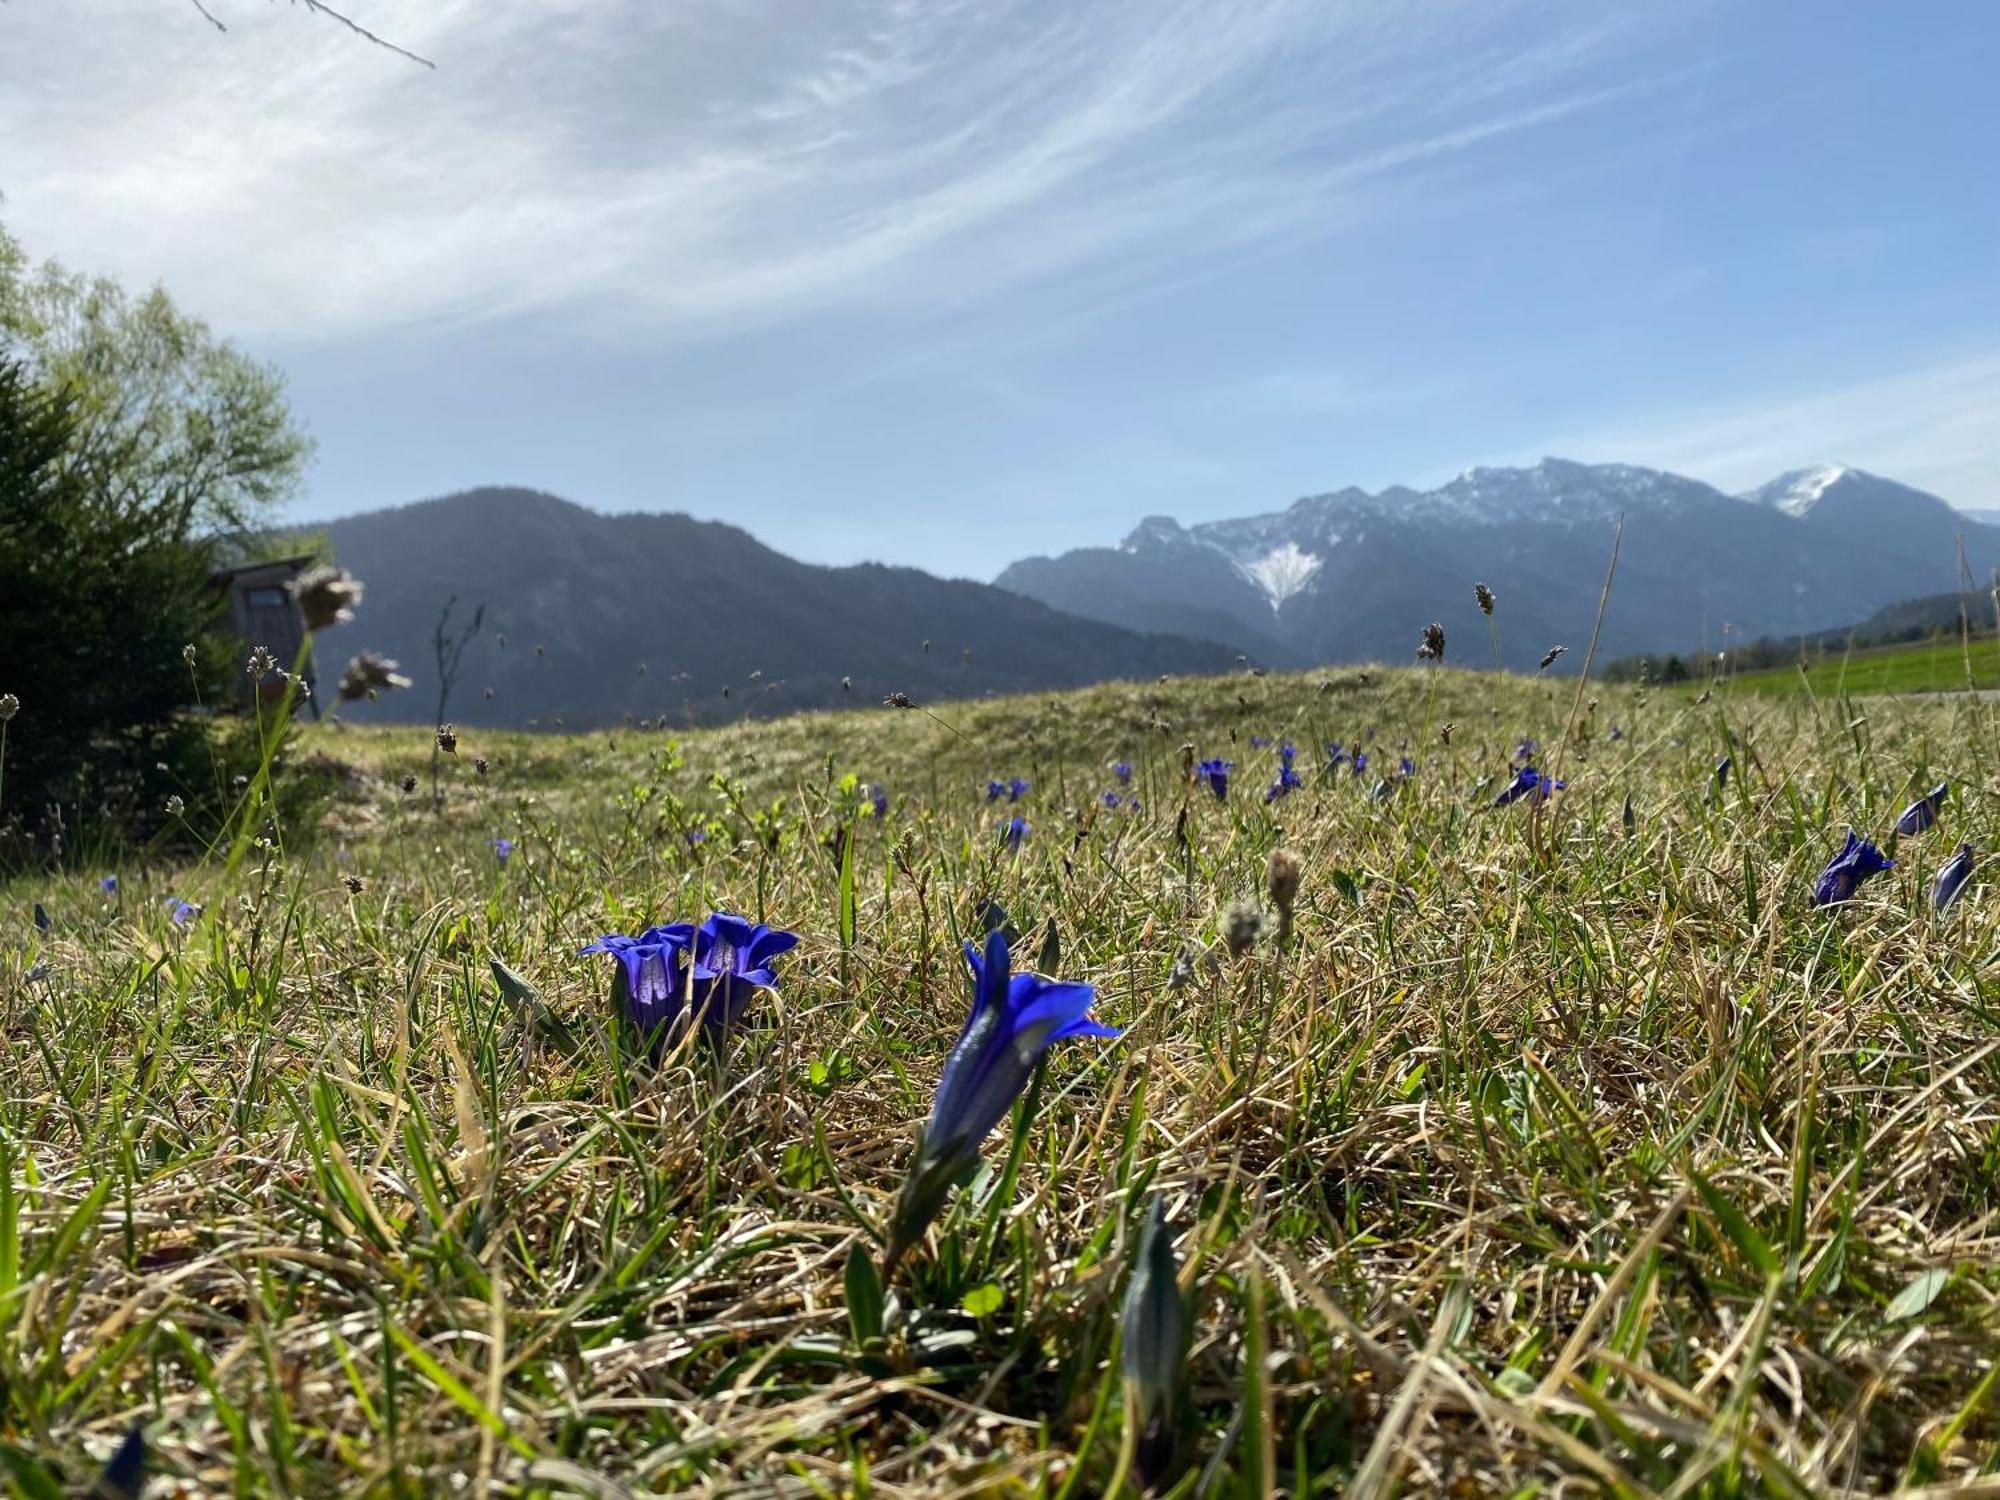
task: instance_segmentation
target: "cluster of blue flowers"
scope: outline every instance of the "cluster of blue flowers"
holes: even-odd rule
[[[990,778],[986,786],[986,798],[989,803],[999,800],[1003,797],[1010,803],[1017,803],[1031,788],[1031,782],[1016,777],[1005,782]]]
[[[649,927],[636,936],[609,933],[581,950],[584,954],[609,953],[618,961],[613,990],[618,1009],[641,1034],[661,1040],[683,1016],[693,1016],[718,1032],[737,1021],[757,992],[776,987],[772,961],[797,945],[796,934],[763,926],[735,914],[716,912],[697,926],[687,921]]]
[[[1816,880],[1812,896],[1813,906],[1839,905],[1851,899],[1862,882],[1896,865],[1882,850],[1850,829],[1842,850],[1832,858]],[[1942,914],[1957,900],[1974,871],[1976,855],[1971,843],[1961,843],[1953,857],[1936,873],[1931,892],[1932,908]],[[1949,783],[1942,783],[1911,803],[1898,818],[1894,829],[1900,836],[1915,837],[1934,829],[1949,792]]]

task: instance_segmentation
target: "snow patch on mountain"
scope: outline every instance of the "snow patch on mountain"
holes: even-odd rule
[[[1777,509],[1795,517],[1804,518],[1833,485],[1855,471],[1839,464],[1827,464],[1788,472],[1753,490],[1740,494],[1738,498],[1750,503]]]
[[[1274,612],[1288,599],[1299,593],[1319,570],[1323,560],[1320,556],[1304,551],[1295,540],[1287,539],[1279,545],[1253,559],[1232,559],[1238,573],[1259,588],[1269,601]],[[1325,539],[1329,545],[1337,543],[1340,537],[1336,534]]]

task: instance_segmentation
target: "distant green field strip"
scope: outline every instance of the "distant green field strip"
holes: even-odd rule
[[[1802,694],[1808,681],[1814,694],[1885,694],[1962,691],[1966,686],[1966,650],[1957,640],[1874,648],[1817,660],[1802,674],[1797,665],[1746,674],[1735,680],[1738,687],[1782,695]],[[2000,640],[1990,639],[1972,641],[1970,653],[1973,686],[1982,689],[2000,689]]]

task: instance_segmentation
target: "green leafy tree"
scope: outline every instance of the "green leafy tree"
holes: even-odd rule
[[[173,515],[163,507],[118,503],[90,484],[68,460],[76,440],[77,408],[66,396],[43,389],[19,361],[0,357],[0,676],[21,707],[10,727],[0,824],[16,854],[26,838],[59,850],[64,839],[142,832],[168,794],[204,780],[194,725],[179,714],[197,695],[225,693],[231,648],[218,634],[220,599],[207,585],[212,545],[180,536]]]
[[[104,505],[155,512],[177,539],[256,533],[296,491],[313,448],[286,405],[280,372],[251,358],[183,311],[158,286],[136,297],[110,279],[75,273],[50,260],[34,268],[17,242],[0,228],[0,350],[18,358],[43,389],[62,392],[70,412],[70,434],[61,465]]]

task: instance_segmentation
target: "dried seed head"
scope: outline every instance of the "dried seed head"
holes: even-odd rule
[[[190,666],[195,665],[198,655],[196,646],[192,643],[184,644],[182,655],[184,663]]]
[[[1255,902],[1246,898],[1233,903],[1224,913],[1221,925],[1221,936],[1231,957],[1239,957],[1248,952],[1261,939],[1266,915]]]
[[[365,698],[372,700],[383,690],[403,689],[411,686],[411,680],[400,674],[396,661],[365,651],[351,660],[341,678],[338,694],[341,701],[353,701]]]
[[[402,779],[400,785],[402,791],[406,794],[412,794],[417,790],[418,778],[413,774],[406,774]]]
[[[1440,662],[1445,658],[1445,633],[1441,623],[1433,622],[1424,628],[1417,653],[1418,659]]]
[[[892,692],[885,697],[883,701],[884,706],[900,709],[911,709],[916,707],[914,700],[905,692]]]
[[[1195,746],[1191,742],[1182,744],[1179,754],[1183,775],[1190,778],[1194,776],[1197,762],[1197,754]]]
[[[354,609],[363,596],[363,585],[342,569],[331,566],[319,566],[304,572],[290,584],[290,590],[299,607],[307,630],[312,632],[353,619]]]
[[[18,697],[12,692],[0,695],[0,722],[10,721],[18,714],[20,706]]]
[[[350,876],[345,878],[344,883],[350,894],[357,895],[361,894],[363,890],[363,881],[358,877]]]
[[[1445,745],[1449,746],[1454,726],[1451,721],[1446,721],[1440,727],[1441,742]]]
[[[1538,670],[1545,670],[1567,651],[1566,645],[1559,644],[1552,647],[1547,651],[1542,659]]]
[[[1494,612],[1496,601],[1495,595],[1485,583],[1481,582],[1475,584],[1475,598],[1480,609],[1483,614],[1490,617]]]
[[[246,663],[246,672],[252,679],[260,679],[276,670],[278,663],[273,653],[265,646],[259,645],[251,653]]]
[[[1294,907],[1302,876],[1302,861],[1296,853],[1282,846],[1271,853],[1267,869],[1267,892],[1272,903],[1278,910],[1282,919],[1288,919]]]
[[[184,801],[178,794],[168,796],[165,803],[165,810],[170,817],[178,817],[183,814],[185,807]]]
[[[442,753],[455,755],[458,742],[452,724],[446,723],[439,726],[436,732],[436,746]]]
[[[487,760],[483,757],[475,757],[473,764],[475,773],[480,776],[486,775],[489,768]]]

